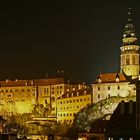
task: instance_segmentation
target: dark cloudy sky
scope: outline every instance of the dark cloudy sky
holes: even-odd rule
[[[140,9],[138,1],[134,0],[109,1],[105,0],[101,2],[97,0],[86,0],[76,1],[60,0],[38,1],[30,0],[18,1],[10,0],[5,3],[1,3],[0,8],[0,75],[0,79],[7,79],[5,78],[14,79],[41,78],[45,77],[45,73],[54,73],[58,70],[63,70],[74,78],[91,83],[95,80],[96,76],[101,72],[119,72],[119,63],[120,47],[122,43],[122,37],[124,25],[127,23],[127,11],[130,4],[133,9],[133,22],[136,28],[138,38],[140,34]]]

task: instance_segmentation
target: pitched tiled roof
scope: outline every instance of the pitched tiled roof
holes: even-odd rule
[[[119,82],[117,81],[122,82],[127,82],[127,80],[123,74],[121,73],[102,73],[104,74],[100,74],[94,83],[115,83],[116,81]]]
[[[67,98],[72,97],[85,95],[90,94],[91,96],[92,90],[91,88],[83,88],[81,89],[77,89],[73,91],[70,91],[65,93],[60,97],[57,99]]]
[[[41,86],[51,85],[60,84],[64,84],[64,78],[50,78],[48,79],[40,79],[26,80],[17,80],[13,81],[9,80],[4,81],[0,81],[0,85],[1,87],[5,87],[20,86],[38,86],[36,85]]]

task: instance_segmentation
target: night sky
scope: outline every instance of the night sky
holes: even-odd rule
[[[133,0],[117,0],[97,2],[100,0],[87,0],[75,1],[62,0],[36,1],[32,0],[17,1],[12,0],[0,4],[0,75],[0,80],[7,79],[24,79],[45,78],[46,73],[51,74],[55,73],[59,70],[64,70],[65,74],[70,76],[75,79],[89,83],[92,83],[100,72],[104,73],[107,72],[119,72],[119,63],[120,47],[122,44],[122,38],[124,26],[127,22],[127,11],[130,6],[133,8],[132,21],[134,23],[136,31],[138,37],[140,37],[140,2]]]

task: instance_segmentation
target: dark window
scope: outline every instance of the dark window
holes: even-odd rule
[[[100,95],[98,95],[98,98],[100,98]]]
[[[98,92],[100,89],[100,87],[98,87]]]
[[[110,87],[108,87],[108,90],[110,90]]]
[[[130,59],[128,54],[126,57],[126,65],[129,65],[130,63]]]
[[[7,95],[7,97],[12,97],[12,95]]]
[[[30,89],[27,89],[27,92],[30,92]]]
[[[120,88],[120,86],[118,86],[118,91]]]

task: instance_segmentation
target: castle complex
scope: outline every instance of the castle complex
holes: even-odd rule
[[[68,123],[73,123],[74,115],[83,108],[90,104],[99,102],[101,100],[108,98],[112,96],[122,96],[120,97],[132,96],[136,94],[135,84],[132,81],[138,78],[140,66],[139,61],[139,47],[137,44],[137,38],[135,33],[134,26],[131,20],[131,9],[129,9],[128,16],[128,22],[125,27],[122,42],[123,42],[120,48],[121,52],[120,57],[120,72],[112,73],[101,73],[92,85],[92,88],[89,87],[82,84],[70,84],[63,79],[65,78],[51,78],[45,79],[23,80],[13,80],[15,81],[8,80],[4,81],[0,81],[0,115],[5,116],[13,114],[24,113],[29,113],[33,110],[33,106],[39,104],[51,111],[47,115],[57,116],[57,121],[63,123],[67,122]]]
[[[138,78],[139,72],[139,66],[140,68],[139,59],[139,47],[137,44],[137,38],[135,33],[134,26],[131,21],[131,9],[129,9],[128,14],[128,22],[125,27],[122,41],[123,42],[121,47],[120,48],[121,52],[120,57],[120,72],[118,73],[101,73],[93,84],[92,86],[93,88],[93,102],[95,103],[103,99],[110,98],[108,97],[115,96],[119,96],[124,97],[134,95],[135,97],[136,93],[135,83],[131,82]]]

